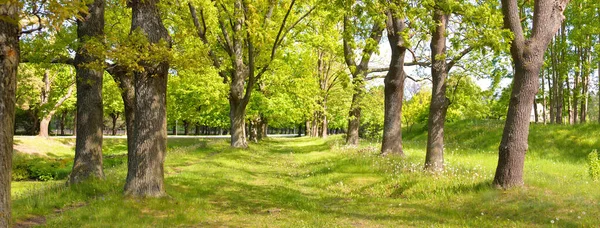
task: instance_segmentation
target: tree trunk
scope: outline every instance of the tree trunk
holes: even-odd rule
[[[184,135],[188,135],[189,133],[189,129],[190,123],[187,121],[183,121],[184,127]]]
[[[96,56],[90,53],[86,49],[86,42],[91,39],[103,39],[104,29],[104,12],[105,4],[104,0],[96,0],[92,3],[87,5],[90,13],[82,14],[83,20],[77,20],[77,31],[80,47],[76,54],[75,60],[77,96],[77,114],[79,120],[77,130],[75,156],[73,167],[69,180],[69,184],[77,184],[89,178],[104,178],[102,154],[103,129],[103,121],[104,117],[103,112],[102,87],[104,70],[88,68],[86,65],[99,60],[103,60],[103,56]]]
[[[49,111],[49,113],[44,116],[40,122],[40,130],[38,136],[46,138],[50,137],[49,136],[49,126],[52,118],[56,112],[59,107],[72,95],[73,90],[73,86],[70,86],[67,93],[57,101],[57,103],[51,108],[53,109]]]
[[[359,142],[359,135],[360,119],[361,111],[359,103],[361,92],[355,92],[352,99],[351,109],[349,113],[348,128],[348,130],[346,140],[346,145],[357,146]]]
[[[39,128],[40,130],[38,134],[39,137],[48,138],[49,138],[49,131],[50,126],[49,126],[51,121],[52,115],[47,115],[41,119]]]
[[[113,136],[117,135],[117,121],[119,117],[119,113],[114,113],[110,114],[112,121],[111,129],[111,133]]]
[[[449,70],[445,58],[439,58],[446,55],[446,32],[448,21],[448,16],[441,10],[435,10],[434,14],[434,18],[437,22],[437,26],[433,34],[430,46],[432,51],[431,53],[432,65],[431,69],[433,82],[429,116],[428,121],[428,138],[425,165],[425,169],[432,172],[438,172],[444,170],[444,160],[443,156],[444,150],[444,127],[449,100],[446,96],[446,81]]]
[[[65,127],[66,117],[68,112],[66,110],[61,113],[60,122],[59,127],[60,125],[60,135],[63,136],[65,135]]]
[[[502,0],[505,27],[511,30],[515,36],[511,44],[511,52],[514,65],[515,73],[507,117],[499,150],[499,159],[493,184],[497,187],[504,189],[523,185],[523,171],[525,155],[528,148],[528,138],[530,113],[539,85],[539,73],[544,61],[544,54],[552,38],[559,28],[563,19],[562,12],[569,0],[558,1],[544,4],[539,0],[535,1],[534,21],[536,21],[531,38],[526,41],[518,12],[517,0]]]
[[[384,102],[385,104],[383,138],[381,152],[382,155],[394,154],[404,156],[402,148],[402,106],[404,94],[404,85],[405,77],[403,68],[406,49],[404,40],[402,36],[405,27],[404,18],[398,18],[393,11],[389,10],[386,12],[387,16],[386,26],[388,38],[392,53],[391,59],[388,72],[384,80]]]
[[[166,92],[169,64],[166,60],[158,63],[146,62],[139,62],[144,68],[142,72],[133,72],[135,82],[134,125],[134,132],[133,153],[130,159],[125,187],[125,195],[145,197],[160,197],[165,195],[164,184],[164,162],[166,150],[167,132],[166,109]],[[170,37],[162,22],[157,4],[159,0],[132,0],[127,3],[132,9],[132,32],[140,29],[152,44],[158,45],[161,40],[170,43]]]
[[[231,127],[230,131],[231,137],[231,147],[238,148],[247,148],[248,145],[246,140],[245,123],[245,112],[246,104],[242,101],[238,101],[230,98],[230,115]]]
[[[544,73],[544,69],[542,66],[542,72],[541,76],[542,82],[542,100],[543,98],[542,107],[542,115],[543,123],[546,124],[547,122],[546,118],[547,112],[546,113],[547,107],[547,103],[545,91],[545,80]]]
[[[259,124],[258,129],[258,140],[261,140],[267,138],[268,122],[267,118],[261,115],[260,119],[258,123]]]
[[[11,223],[11,189],[12,167],[13,144],[15,105],[16,82],[17,70],[20,60],[19,37],[19,20],[19,5],[17,1],[8,1],[10,2],[0,4],[0,17],[5,18],[10,20],[4,20],[0,19],[0,127],[0,157],[0,227],[9,227]]]
[[[322,132],[321,137],[325,139],[326,138],[328,137],[328,124],[327,115],[324,114],[322,117],[322,123],[321,121],[322,127]],[[325,109],[326,108],[326,104],[324,104]]]

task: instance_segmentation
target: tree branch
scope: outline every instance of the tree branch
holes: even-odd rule
[[[272,48],[271,55],[271,60],[275,59],[274,58],[275,53],[279,43],[279,40],[280,38],[290,13],[295,3],[295,0],[292,0],[288,9],[281,24],[275,40]]]
[[[462,51],[450,61],[447,65],[446,72],[448,73],[451,69],[457,62],[474,49],[474,47],[470,46],[469,46]]]

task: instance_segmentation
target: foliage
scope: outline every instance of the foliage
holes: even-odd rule
[[[52,158],[30,155],[16,154],[13,158],[13,171],[12,180],[15,181],[31,180],[42,181],[56,180],[65,179],[71,171],[72,167],[72,158]]]
[[[467,76],[454,74],[454,75],[450,77],[447,83],[448,85],[448,98],[450,102],[447,115],[447,121],[450,122],[467,119],[482,119],[488,117],[490,114],[490,101],[485,91],[482,91],[480,87],[475,83],[471,77]]]
[[[362,132],[361,136],[367,138],[380,140],[383,134],[384,110],[384,86],[378,86],[376,87],[371,87],[364,96],[361,105],[361,128]]]
[[[412,132],[413,125],[418,124],[426,124],[428,119],[429,111],[429,106],[431,98],[431,92],[429,88],[421,88],[418,92],[411,97],[410,100],[403,102],[402,115],[402,121],[405,127],[409,128],[402,128]]]

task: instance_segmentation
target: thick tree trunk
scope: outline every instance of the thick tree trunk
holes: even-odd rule
[[[446,94],[446,81],[449,70],[445,58],[439,58],[446,55],[446,32],[448,21],[448,16],[441,10],[435,10],[434,17],[437,23],[437,27],[434,31],[430,46],[432,51],[431,52],[432,65],[431,69],[433,85],[428,122],[428,138],[425,165],[425,169],[432,172],[438,172],[444,170],[444,126],[449,103]]]
[[[511,44],[511,53],[514,64],[515,74],[508,112],[502,138],[499,148],[499,159],[493,184],[497,187],[504,189],[523,185],[523,171],[525,155],[528,148],[528,140],[530,113],[539,85],[539,73],[544,61],[544,53],[564,18],[562,12],[569,0],[556,1],[551,3],[543,3],[539,0],[535,0],[534,24],[532,36],[529,40],[525,39],[518,11],[518,4],[516,0],[502,0],[505,27],[509,28],[514,33],[515,37]]]
[[[38,134],[39,137],[48,138],[49,138],[49,131],[50,125],[49,127],[52,117],[52,115],[46,115],[41,119],[39,128],[40,130]]]
[[[525,155],[528,148],[528,144],[527,140],[529,131],[529,121],[531,109],[538,86],[537,76],[539,71],[534,70],[542,65],[534,62],[528,62],[529,68],[522,67],[525,63],[519,63],[515,61],[517,65],[513,88],[511,95],[510,103],[502,139],[499,149],[499,159],[494,181],[495,185],[502,188],[508,188],[523,185],[523,171]]]
[[[359,102],[361,96],[361,92],[356,92],[353,96],[350,113],[349,111],[348,130],[346,140],[346,145],[357,146],[359,142],[359,134],[360,120],[361,110]]]
[[[77,184],[89,178],[104,178],[102,154],[102,148],[103,134],[102,130],[104,117],[103,112],[102,87],[104,70],[88,68],[86,65],[104,58],[87,52],[85,46],[89,39],[103,39],[104,29],[104,10],[105,4],[104,0],[96,0],[91,4],[87,4],[89,13],[80,15],[84,18],[77,21],[77,32],[79,41],[81,45],[77,53],[75,58],[77,97],[77,114],[79,120],[77,130],[75,156],[73,167],[69,180],[69,184]]]
[[[135,100],[134,109],[134,132],[133,153],[130,159],[125,187],[125,195],[145,197],[160,197],[165,195],[164,184],[164,162],[166,151],[167,132],[166,109],[166,92],[169,64],[167,61],[156,63],[139,63],[146,69],[141,72],[134,72]],[[170,43],[170,37],[162,22],[157,4],[159,0],[134,0],[127,2],[132,9],[132,32],[140,29],[152,44],[158,45],[161,40]]]
[[[327,117],[328,116],[324,115],[322,117],[322,123],[321,121],[322,126],[322,128],[321,126],[322,132],[321,137],[323,138],[327,138],[328,136],[328,122]],[[324,107],[326,108],[326,104]]]
[[[11,184],[12,166],[13,144],[14,122],[15,108],[16,78],[18,65],[20,61],[19,36],[19,19],[19,5],[17,1],[10,1],[5,3],[0,4],[0,17],[5,18],[10,20],[0,19],[0,127],[0,223],[0,227],[9,227],[11,223]]]
[[[246,106],[243,101],[237,101],[233,99],[230,99],[230,115],[231,127],[230,131],[231,137],[231,147],[238,148],[247,148],[248,145],[246,140],[245,119],[245,108]]]
[[[402,106],[404,94],[404,85],[405,77],[403,68],[406,49],[404,40],[402,36],[405,27],[404,18],[397,18],[394,14],[397,12],[387,11],[387,21],[386,23],[388,39],[392,52],[391,60],[389,66],[389,70],[384,80],[384,102],[385,104],[383,138],[381,152],[382,155],[394,154],[404,156],[402,148]]]
[[[258,123],[259,124],[258,129],[258,140],[266,139],[268,137],[267,134],[268,126],[268,122],[267,118],[261,115],[261,117]]]

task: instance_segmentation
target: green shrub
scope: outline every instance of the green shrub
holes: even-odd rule
[[[32,180],[43,181],[65,179],[71,171],[72,165],[72,159],[67,158],[59,159],[47,157],[34,156],[28,155],[16,154],[13,158],[13,168],[12,181]]]
[[[600,159],[597,150],[595,150],[589,154],[588,157],[588,163],[590,176],[596,181],[600,179]]]

